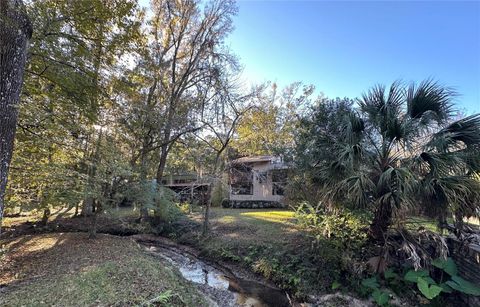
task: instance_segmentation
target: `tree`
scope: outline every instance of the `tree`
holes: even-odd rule
[[[135,1],[95,0],[84,1],[54,0],[39,0],[27,3],[26,8],[35,30],[31,40],[23,90],[19,107],[20,115],[16,140],[19,149],[13,157],[8,193],[9,205],[48,211],[53,207],[76,206],[76,213],[82,200],[84,212],[93,211],[91,204],[105,203],[104,188],[109,188],[104,182],[117,182],[111,178],[106,178],[105,173],[112,173],[112,177],[117,173],[109,171],[103,172],[103,167],[110,164],[110,151],[120,152],[122,143],[116,141],[119,135],[112,133],[104,133],[100,141],[98,135],[98,126],[110,131],[115,130],[112,117],[116,115],[117,102],[115,82],[122,73],[122,60],[138,40],[140,23],[138,18],[139,12]],[[103,145],[106,139],[111,140],[115,137],[111,147]],[[95,159],[96,147],[101,149]],[[117,166],[125,167],[120,161]],[[98,161],[102,161],[102,165],[96,165]],[[93,169],[101,170],[94,173]]]
[[[455,92],[431,80],[426,80],[417,85],[413,83],[408,86],[396,81],[387,89],[383,86],[375,86],[359,100],[359,108],[344,116],[342,137],[331,147],[335,158],[321,161],[321,178],[326,197],[331,200],[343,200],[347,199],[357,206],[368,208],[374,212],[369,234],[373,239],[381,241],[386,240],[388,236],[387,231],[394,221],[401,222],[404,215],[420,205],[439,208],[437,216],[454,213],[457,220],[469,215],[478,215],[478,205],[480,201],[480,183],[477,178],[480,167],[478,152],[480,141],[480,114],[453,121],[453,106],[452,102]]]
[[[344,117],[353,111],[354,100],[346,98],[342,99],[338,98],[332,99],[323,96],[319,96],[303,116],[299,119],[296,132],[295,145],[294,174],[290,177],[288,198],[296,202],[306,200],[312,203],[318,202],[324,193],[318,188],[321,187],[322,167],[327,161],[332,161],[336,159],[335,145],[342,142],[344,128]]]
[[[6,0],[0,2],[0,46],[1,50],[0,59],[0,113],[2,116],[0,119],[0,227],[2,222],[4,206],[4,199],[6,188],[9,168],[12,157],[18,113],[18,105],[23,82],[24,69],[27,57],[27,46],[32,34],[32,27],[26,12],[22,1],[18,0]]]
[[[254,104],[255,100],[263,90],[262,86],[253,88],[252,91],[244,95],[240,94],[237,88],[236,80],[231,77],[230,75],[226,74],[224,82],[217,84],[211,103],[205,113],[204,122],[205,128],[202,132],[205,136],[199,134],[195,135],[204,142],[214,153],[214,160],[210,175],[211,181],[209,188],[209,192],[210,196],[205,209],[203,229],[203,235],[207,234],[209,230],[209,215],[212,202],[212,187],[219,184],[222,179],[223,170],[220,169],[222,156],[230,145],[236,133],[238,126],[244,115],[254,108]]]
[[[159,149],[159,159],[156,174],[157,183],[161,183],[164,170],[169,152],[175,142],[184,134],[198,129],[196,123],[202,117],[204,108],[208,101],[209,97],[204,95],[214,85],[221,70],[226,65],[235,63],[235,59],[228,52],[224,45],[224,39],[232,29],[232,17],[237,11],[234,1],[210,1],[201,6],[198,2],[189,0],[182,1],[162,0],[153,1],[152,9],[154,13],[151,30],[154,42],[152,46],[151,59],[153,74],[152,86],[158,84],[155,88],[155,98],[161,106],[161,111],[162,120],[158,128],[159,138],[155,147]]]
[[[295,82],[287,86],[283,90],[278,90],[277,85],[273,83],[270,89],[263,92],[256,107],[248,111],[239,123],[237,135],[232,146],[237,150],[239,155],[278,155],[287,158],[293,154],[295,134],[298,121],[307,106],[311,103],[311,97],[314,91],[313,85],[306,86],[299,82]]]

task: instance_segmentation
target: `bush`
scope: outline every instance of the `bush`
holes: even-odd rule
[[[223,201],[228,198],[228,187],[225,183],[224,180],[216,180],[212,188],[211,199],[212,197],[212,206],[216,207],[220,207],[221,206]]]
[[[167,223],[174,222],[184,215],[181,210],[177,205],[175,201],[175,193],[171,190],[167,188],[163,187],[156,187],[156,192],[153,198],[154,211],[154,215],[155,219],[161,222]]]
[[[365,244],[367,237],[366,228],[368,230],[369,218],[365,213],[347,210],[347,209],[338,210],[331,212],[327,212],[320,202],[316,207],[306,202],[302,202],[295,211],[295,216],[299,225],[309,230],[316,240],[320,240],[329,239],[340,247],[352,250],[356,250]]]

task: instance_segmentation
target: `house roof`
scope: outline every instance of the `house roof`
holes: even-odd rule
[[[277,160],[278,158],[274,156],[268,155],[265,155],[261,156],[251,156],[243,157],[233,160],[232,163],[243,163],[262,162],[267,162]]]

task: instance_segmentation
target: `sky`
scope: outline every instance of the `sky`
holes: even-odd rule
[[[442,84],[453,87],[460,95],[456,100],[458,108],[466,114],[480,113],[480,1],[323,1],[243,1],[238,1],[239,13],[234,19],[235,29],[228,39],[227,44],[238,57],[243,65],[243,79],[252,82],[275,81],[280,87],[296,81],[315,85],[318,92],[322,92],[329,97],[358,97],[375,84],[389,84],[398,79],[418,82],[426,78],[433,78]]]
[[[455,103],[467,114],[480,113],[480,1],[461,2],[430,1],[416,2],[396,1],[335,1],[238,1],[239,12],[234,21],[235,29],[228,40],[229,46],[240,58],[244,66],[243,78],[257,82],[269,80],[275,81],[282,86],[298,80],[314,86],[329,97],[359,97],[374,84],[389,84],[398,78],[407,82],[433,78],[445,85],[455,88],[460,94]]]

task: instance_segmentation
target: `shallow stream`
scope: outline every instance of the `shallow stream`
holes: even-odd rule
[[[253,280],[243,279],[229,272],[225,269],[215,265],[207,263],[190,254],[174,248],[170,246],[148,245],[145,244],[148,251],[159,257],[163,258],[174,266],[178,268],[184,278],[198,285],[200,289],[207,296],[219,306],[238,306],[261,307],[269,306],[282,307],[291,306],[290,302],[285,292]]]

